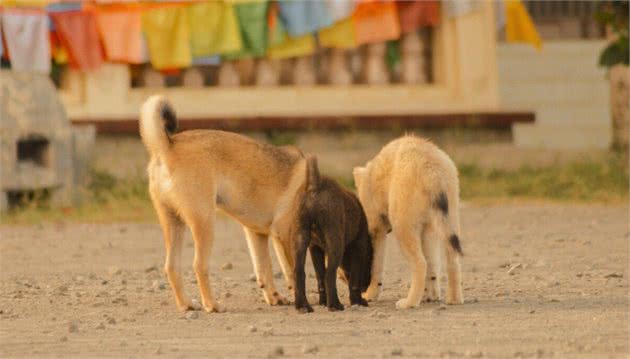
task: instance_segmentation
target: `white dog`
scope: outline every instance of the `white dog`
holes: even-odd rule
[[[408,261],[412,271],[412,283],[407,297],[398,301],[395,306],[400,309],[416,307],[421,301],[424,291],[426,301],[439,300],[440,294],[439,278],[442,241],[447,241],[446,252],[448,279],[447,304],[463,304],[463,296],[461,284],[460,259],[462,253],[459,237],[460,230],[459,217],[459,185],[457,169],[449,156],[429,141],[413,136],[404,136],[386,145],[377,156],[363,167],[356,167],[353,172],[358,195],[366,213],[370,233],[373,239],[374,257],[370,287],[363,295],[365,299],[372,300],[377,298],[381,290],[384,255],[384,241],[386,234],[391,230],[399,242],[402,252]]]

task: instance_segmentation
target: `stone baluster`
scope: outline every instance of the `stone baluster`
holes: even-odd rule
[[[239,59],[235,62],[236,68],[240,78],[240,82],[242,86],[247,86],[254,85],[255,81],[256,73],[256,64],[254,58],[242,58],[244,59]]]
[[[297,86],[312,86],[317,83],[314,62],[312,56],[303,56],[295,59],[293,70],[293,84]]]
[[[255,82],[256,86],[267,87],[277,86],[280,84],[281,66],[281,61],[279,60],[266,58],[262,58],[256,61],[256,80]]]
[[[236,87],[240,86],[240,78],[235,65],[232,61],[225,61],[221,63],[218,72],[218,76],[217,85],[221,87]]]
[[[363,77],[366,84],[373,85],[381,85],[389,83],[389,73],[385,61],[386,43],[376,43],[368,44],[365,49],[363,72]]]
[[[418,31],[413,31],[406,34],[404,34],[401,40],[401,78],[403,83],[408,84],[419,84],[427,82],[427,77],[425,72],[424,55],[424,42]]]
[[[163,75],[158,71],[150,67],[146,67],[142,73],[142,81],[144,87],[155,88],[161,88],[165,87],[165,79]]]
[[[328,73],[327,75],[329,84],[336,85],[347,86],[352,84],[353,78],[349,66],[346,51],[342,49],[330,49],[328,60]]]
[[[192,67],[185,70],[182,77],[182,84],[184,87],[195,88],[199,88],[204,87],[204,75],[202,71],[197,67]]]

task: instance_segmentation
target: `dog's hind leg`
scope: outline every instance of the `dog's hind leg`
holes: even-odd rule
[[[285,245],[280,238],[276,236],[272,236],[272,241],[274,249],[282,270],[288,290],[291,291],[294,289],[295,281],[293,267],[291,263],[291,258],[288,254],[289,249]]]
[[[295,267],[294,271],[295,279],[295,289],[294,293],[295,299],[295,307],[299,312],[304,313],[313,312],[312,308],[309,304],[306,296],[305,281],[305,263],[306,255],[310,242],[310,232],[307,230],[302,232],[298,235],[297,242],[297,246],[295,256]]]
[[[421,300],[425,285],[425,279],[427,268],[427,263],[422,251],[419,233],[423,233],[413,230],[409,225],[399,225],[393,224],[393,232],[397,239],[400,245],[402,253],[407,260],[411,268],[412,276],[412,280],[410,289],[406,298],[399,300],[396,304],[396,309],[404,309],[417,307]]]
[[[376,301],[378,298],[382,289],[382,276],[384,264],[385,252],[385,233],[381,232],[374,235],[372,239],[373,249],[373,260],[370,284],[368,288],[362,295],[363,298],[368,301]]]
[[[259,234],[256,233],[246,227],[243,227],[246,237],[250,253],[258,284],[262,290],[265,301],[270,305],[282,305],[289,304],[289,301],[278,293],[275,287],[272,270],[271,259],[269,255],[268,236]]]
[[[448,280],[448,287],[446,295],[446,304],[464,304],[464,299],[462,287],[461,268],[460,259],[462,254],[461,251],[461,245],[459,241],[459,236],[460,230],[458,200],[452,200],[453,204],[453,209],[449,214],[452,231],[456,233],[445,233],[445,236],[448,236],[447,241],[444,245],[446,248],[446,265]]]
[[[165,243],[166,257],[164,270],[175,296],[177,306],[180,311],[194,310],[192,303],[184,291],[181,278],[181,259],[182,245],[184,236],[185,226],[179,217],[172,211],[159,202],[154,201],[154,205],[163,231]]]
[[[344,310],[343,304],[339,301],[336,283],[337,274],[337,270],[342,261],[343,252],[343,248],[333,251],[331,243],[339,243],[332,239],[335,238],[340,241],[344,234],[332,234],[330,238],[326,238],[326,243],[329,244],[329,248],[326,267],[325,280],[325,286],[327,298],[327,306],[330,311]]]
[[[316,274],[319,297],[319,305],[327,305],[327,300],[325,282],[325,275],[326,271],[325,260],[325,255],[323,251],[320,247],[314,245],[310,245],[310,252],[311,258]]]
[[[427,269],[425,283],[426,283],[423,300],[427,302],[434,302],[440,300],[440,285],[441,249],[440,236],[444,234],[436,232],[436,228],[432,225],[428,225],[422,238],[422,247],[427,263]]]
[[[221,312],[225,310],[214,300],[209,278],[209,258],[211,254],[214,234],[214,209],[207,211],[198,211],[193,215],[187,218],[187,222],[191,229],[195,247],[193,266],[196,275],[197,281],[200,291],[203,307],[208,312]]]

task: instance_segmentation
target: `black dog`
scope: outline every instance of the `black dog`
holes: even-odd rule
[[[299,312],[313,312],[312,308],[309,304],[305,294],[305,274],[304,270],[306,250],[310,249],[311,257],[317,277],[319,296],[319,304],[326,305],[330,311],[343,310],[344,306],[339,301],[336,285],[337,269],[340,265],[349,287],[350,303],[367,306],[367,302],[361,297],[361,293],[366,290],[370,283],[373,253],[372,242],[369,234],[365,213],[357,197],[352,193],[344,189],[333,180],[327,177],[320,177],[315,157],[308,157],[307,162],[307,169],[305,191],[298,213],[297,228],[297,250],[295,266],[295,306]]]

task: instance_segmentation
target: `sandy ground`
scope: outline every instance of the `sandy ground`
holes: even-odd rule
[[[466,305],[442,307],[438,304],[424,304],[414,310],[396,311],[393,303],[407,291],[408,271],[393,238],[388,240],[384,293],[380,301],[365,309],[331,313],[317,305],[313,314],[298,315],[291,306],[268,307],[250,277],[252,269],[241,228],[229,219],[218,220],[217,239],[211,267],[214,289],[229,311],[220,315],[197,312],[186,315],[178,312],[160,270],[163,259],[162,240],[158,224],[48,224],[32,227],[0,227],[0,358],[24,357],[221,358],[322,357],[379,358],[383,357],[566,358],[625,358],[629,357],[628,208],[622,207],[540,205],[466,206],[463,211],[464,282]],[[187,241],[184,260],[188,293],[199,297],[190,267],[192,255],[191,241]],[[314,279],[308,262],[310,301],[315,303]],[[347,303],[346,291],[342,290],[342,302]],[[283,280],[277,279],[278,287],[285,289]],[[232,269],[221,269],[230,262]]]

